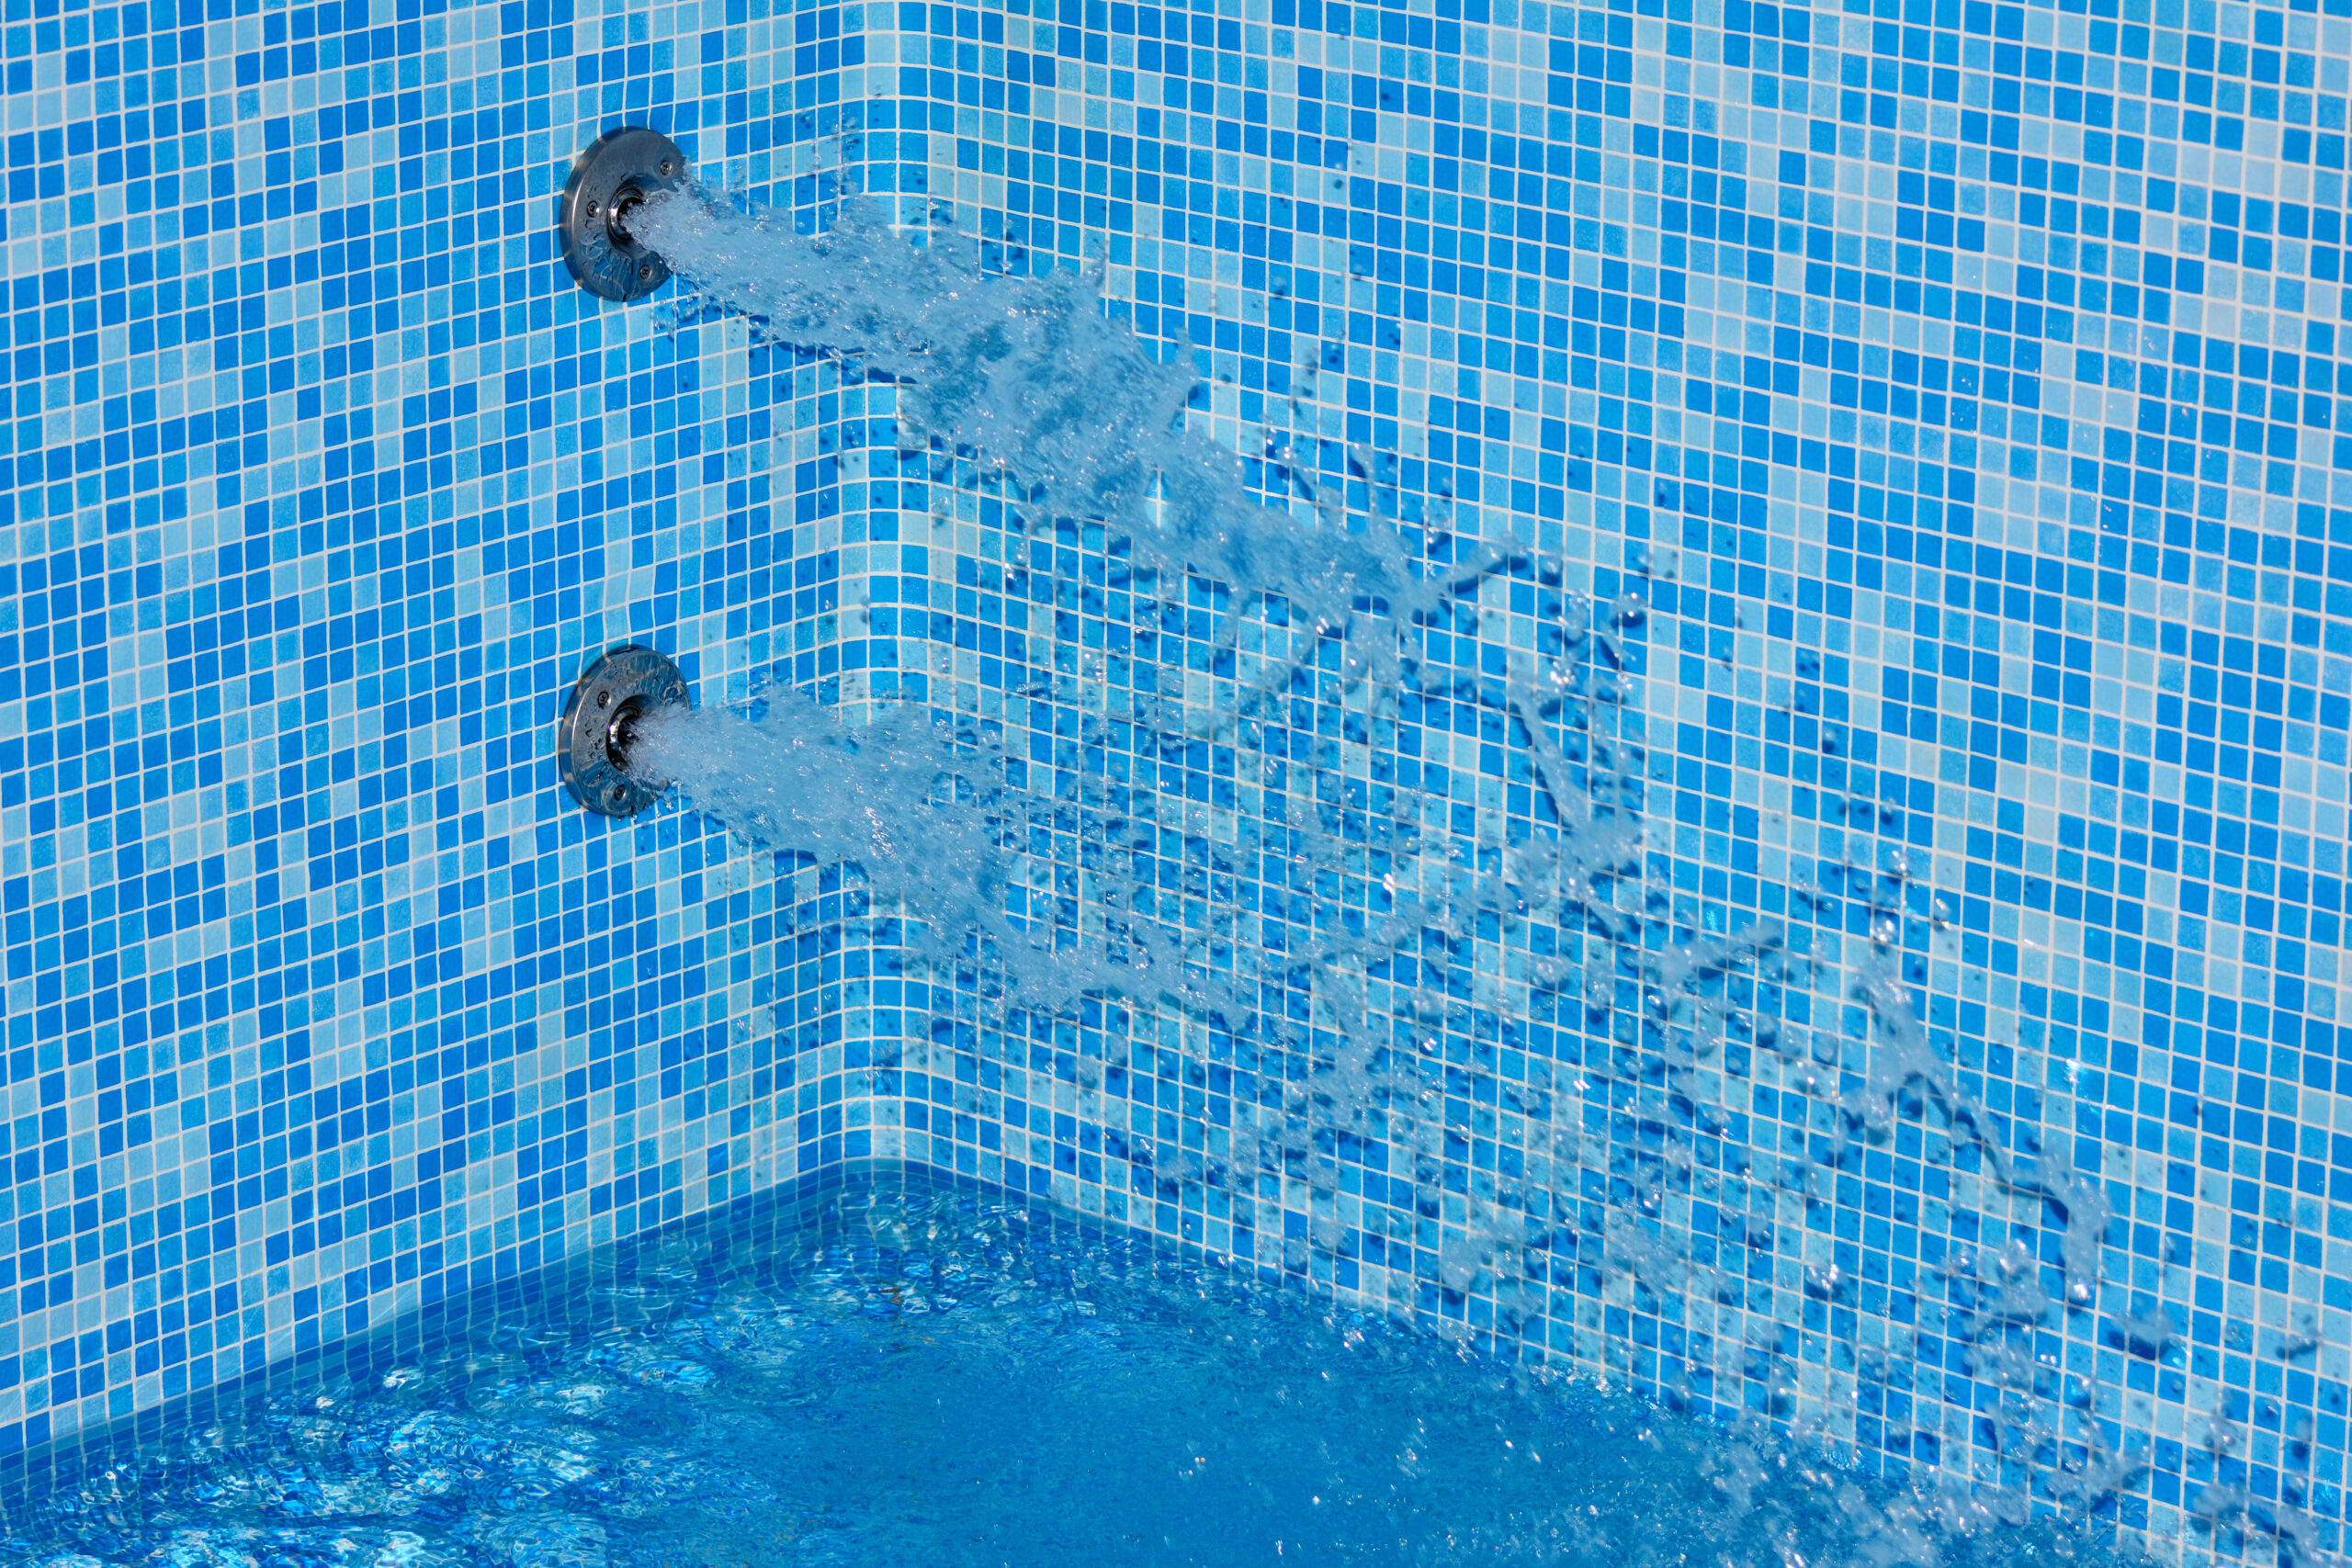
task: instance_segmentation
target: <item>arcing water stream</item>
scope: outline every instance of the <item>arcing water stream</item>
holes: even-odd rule
[[[1597,1270],[1611,1299],[1690,1326],[1683,1353],[1660,1359],[1668,1390],[1851,1445],[1853,1408],[1883,1412],[1883,1446],[1918,1487],[1883,1518],[1869,1561],[1933,1562],[1938,1536],[2055,1504],[2076,1518],[2109,1511],[2147,1462],[2103,1436],[2097,1382],[2039,1347],[2055,1324],[2084,1339],[2124,1318],[2125,1293],[2099,1277],[2109,1204],[2096,1179],[2042,1175],[2007,1148],[1920,1019],[1921,952],[1941,912],[1871,800],[1852,799],[1839,897],[1867,908],[1867,936],[1738,918],[1676,892],[1650,869],[1639,592],[1596,604],[1514,540],[1464,540],[1343,505],[1310,436],[1270,436],[1254,492],[1237,457],[1182,426],[1192,367],[1159,359],[1073,276],[990,276],[948,235],[910,241],[856,206],[819,237],[699,192],[655,198],[633,225],[708,302],[747,314],[771,340],[835,352],[899,388],[902,446],[929,449],[940,475],[996,488],[1017,524],[1050,537],[1057,516],[1104,519],[1123,580],[1090,580],[1061,553],[1031,592],[1100,615],[1110,594],[1133,596],[1136,659],[1178,667],[1158,682],[1065,676],[1032,695],[1029,719],[1093,757],[1174,758],[1204,744],[1233,750],[1233,799],[1215,808],[1080,764],[1035,772],[1050,788],[1017,787],[980,733],[905,708],[856,730],[789,693],[749,716],[705,710],[648,733],[637,761],[752,842],[862,868],[875,902],[906,916],[921,958],[991,974],[1001,1008],[1055,1010],[1093,993],[1176,1013],[1194,1067],[1259,1066],[1226,1127],[1204,1121],[1143,1146],[1163,1190],[1203,1185],[1310,1219],[1284,1261],[1296,1269],[1347,1247],[1351,1226],[1433,1250],[1447,1291],[1491,1302],[1499,1335],[1577,1307],[1559,1285]],[[1894,1143],[1949,1168],[1951,1207],[1978,1213],[1982,1236],[1917,1262],[1913,1314],[1850,1312],[1859,1288],[1819,1246],[1841,1173]],[[1445,1185],[1474,1017],[1523,1017],[1537,1004],[1581,1043],[1500,1085],[1499,1116],[1521,1134],[1522,1165]],[[1484,802],[1462,832],[1446,755],[1408,770],[1373,761],[1410,725],[1500,753],[1534,804],[1519,817]],[[2215,1483],[2200,1528],[2249,1533],[2298,1562],[2322,1556],[2299,1508]],[[1797,1105],[1780,1147],[1726,1139],[1753,1083]],[[1340,1150],[1387,1152],[1386,1209],[1342,1183]],[[1496,670],[1480,629],[1511,608],[1539,628]],[[1417,1304],[1412,1271],[1363,1268],[1362,1292],[1398,1311]],[[1553,1348],[1606,1364],[1611,1348],[1555,1320]],[[1982,1389],[1956,1427],[1945,1426],[1945,1373]],[[2173,1355],[2171,1320],[2154,1308],[2134,1354]],[[952,1074],[944,1048],[910,1039],[905,1066]],[[1212,605],[1208,648],[1182,642],[1188,608]],[[1353,477],[1380,496],[1381,463],[1356,453]],[[1232,668],[1232,681],[1186,684],[1190,670]],[[1785,1004],[1804,992],[1842,1032]],[[2230,1445],[2217,1413],[2205,1438],[2218,1459]]]

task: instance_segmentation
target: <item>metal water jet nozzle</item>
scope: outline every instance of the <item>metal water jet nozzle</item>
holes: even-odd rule
[[[563,782],[578,801],[591,811],[616,818],[632,817],[658,800],[670,785],[648,781],[629,772],[629,747],[640,722],[658,709],[689,707],[688,685],[673,662],[654,649],[626,644],[597,658],[579,678],[560,718],[557,759]]]
[[[577,159],[560,201],[559,221],[564,260],[580,285],[599,297],[626,302],[650,294],[671,276],[667,265],[658,254],[644,246],[629,229],[629,217],[650,195],[682,187],[689,179],[689,164],[675,144],[661,133],[643,128],[622,128],[601,136]]]

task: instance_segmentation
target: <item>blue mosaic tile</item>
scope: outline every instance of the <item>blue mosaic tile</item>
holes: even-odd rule
[[[5,536],[5,875],[12,1118],[3,1443],[19,1449],[203,1387],[452,1293],[865,1152],[870,1077],[852,1072],[817,979],[777,953],[845,944],[837,893],[817,877],[745,862],[690,820],[594,834],[558,809],[540,740],[581,650],[653,628],[712,692],[833,644],[832,626],[788,588],[832,558],[831,520],[773,517],[770,444],[836,398],[827,368],[783,362],[720,333],[600,315],[555,285],[538,208],[575,126],[629,112],[695,142],[722,137],[744,183],[819,214],[819,153],[860,40],[838,7],[777,15],[573,14],[569,6],[232,8],[31,6],[7,19],[11,450]]]
[[[1704,1405],[1819,1414],[1860,1462],[2001,1476],[2024,1433],[2058,1473],[2130,1460],[2095,1508],[2167,1552],[2256,1557],[2282,1528],[2339,1546],[2352,1286],[2352,1122],[2338,1122],[2346,718],[2352,716],[2352,349],[2341,284],[2349,28],[2344,5],[1747,3],[887,6],[82,6],[26,0],[5,18],[9,416],[0,546],[0,896],[9,1067],[0,1445],[37,1445],[741,1193],[875,1157],[976,1175]],[[594,649],[634,637],[675,654],[707,704],[786,680],[848,710],[922,702],[1001,741],[1034,791],[1084,787],[1151,831],[1122,868],[1175,926],[1261,944],[1377,907],[1399,800],[1476,860],[1560,827],[1507,681],[1514,654],[1591,665],[1570,615],[1589,602],[1612,637],[1618,740],[1643,750],[1641,904],[1652,946],[1779,921],[1784,946],[1721,982],[1748,1029],[1679,1104],[1642,1067],[1643,987],[1588,929],[1475,927],[1367,969],[1367,1002],[1442,1104],[1404,1142],[1365,1136],[1252,1165],[1317,1053],[1123,1002],[1005,1021],[967,976],[922,969],[851,879],[750,853],[680,809],[616,830],[584,823],[545,760],[559,694]],[[1202,370],[1191,418],[1245,453],[1279,441],[1354,507],[1530,550],[1420,640],[1414,687],[1375,716],[1336,670],[1289,684],[1247,744],[1174,743],[1162,719],[1282,668],[1291,630],[1204,584],[1138,583],[1098,528],[1028,531],[987,474],[899,446],[890,391],[718,321],[585,300],[557,263],[547,214],[572,152],[618,122],[662,129],[728,186],[822,227],[854,189],[908,222],[946,216],[1005,269],[1100,265],[1110,310]],[[2024,1337],[2039,1373],[2006,1385],[1969,1294],[2013,1251],[2063,1287],[2069,1219],[1997,1179],[1997,1161],[2108,1211],[2094,1295]],[[1905,1101],[1886,1139],[1841,1139],[1833,1101],[1865,1089],[1873,1024],[1853,978],[1883,947],[1973,1120]],[[1274,796],[1315,802],[1354,880],[1296,886]],[[1079,875],[1073,832],[1032,855]]]

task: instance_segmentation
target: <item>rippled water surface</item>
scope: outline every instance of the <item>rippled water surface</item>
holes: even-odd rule
[[[1183,1264],[982,1193],[854,1190],[814,1213],[691,1235],[598,1259],[525,1308],[483,1313],[429,1348],[380,1343],[356,1372],[254,1401],[6,1506],[0,1562],[52,1564],[514,1564],[517,1565],[1433,1563],[1739,1564],[2086,1562],[2099,1554],[2047,1526],[2017,1529],[1946,1495],[1867,1491],[1782,1443],[1707,1429],[1585,1386],[1511,1373],[1426,1336]]]

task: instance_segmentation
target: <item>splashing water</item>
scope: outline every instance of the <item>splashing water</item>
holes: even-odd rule
[[[1249,492],[1236,455],[1180,423],[1194,378],[1187,355],[1165,363],[1102,310],[1094,288],[1069,271],[1023,278],[987,275],[955,243],[912,244],[888,228],[870,203],[850,201],[833,230],[807,239],[794,233],[789,214],[744,214],[696,189],[658,195],[631,220],[634,231],[710,299],[756,319],[775,340],[856,355],[867,370],[910,382],[899,410],[908,429],[975,452],[1016,477],[1032,502],[1055,513],[1097,517],[1131,539],[1139,567],[1282,592],[1314,619],[1344,620],[1359,596],[1384,603],[1399,618],[1441,608],[1446,589],[1418,568],[1398,534],[1375,517],[1353,534],[1328,503],[1322,530],[1294,525]],[[1320,500],[1309,472],[1285,469],[1310,505]]]
[[[1036,1005],[1053,1006],[1155,974],[1156,932],[1137,923],[1125,930],[1119,957],[1057,942],[1053,923],[1008,913],[1008,897],[1025,903],[1014,840],[1022,829],[1021,795],[1001,783],[1002,758],[969,734],[960,749],[920,710],[899,707],[854,730],[793,689],[768,693],[749,712],[663,710],[649,717],[633,737],[628,763],[638,777],[679,786],[687,798],[754,844],[862,872],[869,897],[915,918],[915,953],[952,963],[973,942],[1012,991]],[[1196,1000],[1197,991],[1171,972],[1167,993]]]
[[[992,972],[999,1014],[1112,995],[1215,1023],[1181,1032],[1188,1069],[1274,1053],[1264,1089],[1195,1139],[1135,1138],[1163,1194],[1304,1190],[1307,1235],[1284,1241],[1283,1265],[1307,1270],[1380,1222],[1344,1188],[1334,1140],[1390,1148],[1397,1189],[1439,1220],[1416,1237],[1453,1299],[1487,1297],[1503,1335],[1546,1311],[1554,1258],[1598,1267],[1645,1299],[1718,1303],[1736,1325],[1748,1253],[1782,1256],[1779,1213],[1831,1198],[1837,1174],[1913,1117],[1981,1156],[1986,1245],[1945,1258],[1940,1317],[1955,1359],[1996,1391],[2001,1477],[1962,1482],[2011,1513],[2030,1495],[2091,1510],[2129,1484],[2145,1461],[2081,1437],[2089,1388],[2040,1377],[2033,1337],[2052,1314],[2110,1308],[2111,1332],[2162,1358],[2174,1337],[2099,1297],[2108,1199],[2096,1180],[2023,1169],[1920,1020],[1905,952],[1922,893],[1893,830],[1875,867],[1848,863],[1844,890],[1868,915],[1855,949],[1804,922],[1714,928],[1646,873],[1640,671],[1641,582],[1613,603],[1587,601],[1518,543],[1451,539],[1437,518],[1414,533],[1317,475],[1324,444],[1269,434],[1253,491],[1238,457],[1181,425],[1193,378],[1110,319],[1077,276],[995,276],[944,232],[916,243],[854,201],[831,233],[797,236],[787,215],[738,212],[703,190],[650,202],[635,227],[709,303],[745,313],[768,340],[840,353],[899,389],[902,446],[932,450],[935,478],[1003,495],[1010,529],[1051,533],[1057,515],[1102,518],[1115,541],[1109,580],[1075,575],[1061,551],[1032,579],[1009,568],[1004,589],[1102,615],[1106,592],[1132,593],[1137,627],[1178,628],[1203,601],[1234,679],[1210,702],[1177,679],[1127,689],[1064,674],[1030,694],[1032,727],[1148,758],[1209,742],[1234,747],[1250,794],[1223,814],[1066,766],[1023,788],[982,734],[901,707],[854,730],[796,694],[776,693],[748,715],[706,710],[650,726],[637,761],[752,842],[861,869],[876,906],[905,916],[915,958]],[[1538,1066],[1501,1090],[1525,1127],[1523,1170],[1445,1191],[1454,1078],[1446,1040],[1524,995],[1546,996],[1588,1035],[1582,1067]],[[1523,759],[1535,817],[1458,836],[1444,785],[1366,778],[1360,749],[1409,705]],[[1830,1430],[1769,1307],[1657,1373],[1671,1391],[1761,1381],[1770,1414],[1796,1430]],[[1731,1125],[1721,1090],[1736,1055],[1741,1073],[1812,1099],[1826,1135],[1734,1162],[1700,1150]],[[1832,1033],[1778,1023],[1770,998],[1832,977],[1871,1022],[1868,1064],[1849,1064]],[[1533,584],[1537,644],[1512,648],[1504,671],[1448,659],[1449,638],[1477,644],[1504,581]],[[2322,1562],[2294,1510],[2220,1495],[2209,1523],[2251,1529],[2295,1562]],[[1855,1378],[1909,1405],[1911,1328],[1858,1354]],[[1364,1265],[1363,1294],[1442,1327],[1413,1270]],[[1871,1562],[1934,1562],[1920,1529],[1891,1516],[1872,1526]],[[1660,1131],[1634,1143],[1584,1131],[1636,1094]],[[1818,1260],[1789,1298],[1852,1303],[1857,1281]],[[2000,1223],[2009,1210],[2049,1210],[2059,1243],[2046,1269],[2030,1223]],[[955,1077],[948,1048],[910,1040],[901,1065]],[[1691,1200],[1722,1215],[1718,1239],[1693,1246]],[[1377,502],[1385,461],[1358,451],[1352,471]],[[1247,911],[1215,895],[1244,878],[1263,889]],[[1871,802],[1854,800],[1853,840],[1879,825]],[[1831,896],[1798,885],[1792,912]]]

